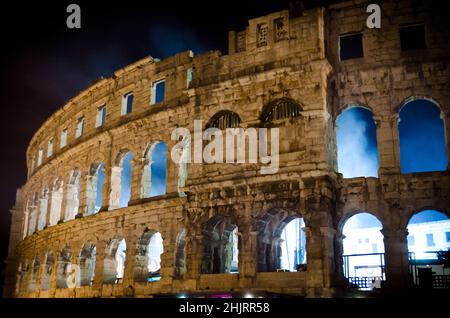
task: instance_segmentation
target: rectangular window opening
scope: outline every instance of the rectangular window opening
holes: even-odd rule
[[[61,132],[60,144],[60,148],[62,148],[66,146],[67,144],[67,128],[64,128]]]
[[[52,138],[48,140],[47,149],[47,157],[49,157],[53,155],[53,138]]]
[[[123,94],[122,100],[121,115],[125,115],[131,113],[132,111],[133,100],[134,98],[133,94],[131,92],[124,95]]]
[[[75,138],[77,138],[81,137],[84,131],[84,117],[81,117],[77,122],[75,134]]]
[[[187,69],[186,74],[186,85],[187,83],[186,87],[189,88],[191,81],[192,83],[193,77],[193,70],[194,69],[191,68]]]
[[[425,49],[426,47],[425,32],[425,28],[423,23],[419,23],[415,24],[401,25],[399,27],[400,34],[400,38],[401,50],[404,51],[416,50],[421,49]]]
[[[104,105],[97,109],[96,119],[96,123],[95,127],[97,128],[100,127],[104,127],[106,122],[106,106]]]
[[[431,233],[427,234],[426,233],[427,245],[429,247],[435,246],[433,234]]]
[[[165,80],[160,80],[152,83],[151,94],[151,104],[156,104],[164,101],[165,97]]]
[[[341,34],[339,37],[339,55],[341,61],[350,59],[359,58],[363,58],[363,44],[362,33],[352,33],[348,34]]]

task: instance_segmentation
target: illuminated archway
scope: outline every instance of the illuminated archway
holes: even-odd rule
[[[379,161],[376,134],[376,126],[374,121],[372,112],[366,108],[358,106],[352,106],[343,111],[336,119],[336,132],[337,160],[338,170],[345,178],[362,177],[378,177]]]
[[[443,171],[447,169],[448,163],[446,148],[444,116],[439,106],[433,101],[429,99],[419,98],[411,98],[404,103],[399,112],[399,117],[398,128],[400,148],[400,163],[402,173],[408,173],[434,171]]]

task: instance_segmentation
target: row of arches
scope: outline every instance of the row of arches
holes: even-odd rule
[[[74,168],[71,172],[65,188],[63,178],[58,178],[51,187],[45,186],[41,192],[35,192],[32,198],[27,202],[27,206],[24,235],[30,235],[37,231],[43,230],[46,226],[54,226],[60,222],[75,219],[79,212],[81,195],[85,195],[85,209],[82,213],[86,216],[98,213],[105,203],[103,196],[108,193],[104,192],[105,184],[105,172],[107,168],[103,162],[97,161],[91,164],[86,177],[85,191],[81,194],[81,182],[82,174],[80,168]],[[142,172],[139,198],[148,198],[166,194],[167,148],[165,143],[160,140],[151,144],[144,153],[142,161]],[[110,173],[109,197],[107,202],[108,210],[112,210],[128,206],[131,196],[133,161],[133,155],[131,151],[123,150],[117,155]]]
[[[255,218],[255,228],[257,235],[257,272],[292,271],[306,270],[307,258],[307,233],[304,220],[300,215],[286,209],[274,208]],[[358,212],[342,219],[337,226],[338,233],[337,238],[342,237],[342,250],[337,255],[342,257],[342,271],[347,279],[358,277],[385,279],[384,240],[384,225],[374,214],[367,212]],[[47,251],[43,261],[37,255],[30,264],[26,261],[18,267],[17,292],[34,292],[37,287],[39,274],[41,270],[40,290],[48,290],[51,286],[52,273],[56,268],[56,288],[68,288],[73,275],[79,286],[91,286],[95,276],[97,250],[96,243],[87,240],[74,258],[72,247],[65,246],[56,257],[53,251]],[[161,279],[161,256],[164,251],[163,236],[157,231],[146,228],[133,246],[128,246],[124,236],[115,235],[109,240],[103,252],[102,284],[121,284],[124,274],[126,261],[130,258],[134,258],[133,276],[135,282],[151,282]],[[216,215],[202,225],[201,269],[200,274],[238,273],[240,256],[239,251],[243,246],[243,242],[248,239],[239,231],[238,222],[233,217]],[[411,243],[411,235],[423,235],[427,242],[442,242],[429,248],[450,249],[450,221],[446,214],[436,211],[422,211],[410,217],[407,227],[409,232],[408,241],[409,252],[419,253],[419,247]],[[173,251],[173,277],[182,278],[186,273],[186,248],[188,244],[187,229],[181,229],[178,233]],[[423,232],[416,230],[419,223],[424,223]],[[430,241],[430,236],[434,234],[435,238]],[[432,231],[430,225],[438,230]],[[443,237],[438,239],[437,234]]]
[[[94,281],[96,264],[97,248],[94,242],[88,240],[80,250],[74,263],[73,251],[71,247],[67,246],[62,249],[56,258],[53,251],[49,250],[46,254],[42,263],[40,257],[36,256],[30,265],[26,262],[19,266],[16,287],[18,293],[25,292],[34,292],[37,288],[39,273],[41,270],[40,290],[45,291],[51,288],[52,273],[56,268],[56,288],[63,288],[87,286],[91,286]],[[134,281],[141,282],[160,280],[161,255],[163,252],[163,240],[161,234],[156,231],[147,229],[143,234],[136,244],[134,256],[135,260]],[[102,283],[107,284],[116,284],[121,283],[124,276],[126,257],[127,259],[127,246],[125,238],[119,235],[114,235],[108,243],[104,251],[102,279]]]
[[[443,112],[440,107],[434,100],[423,98],[409,98],[399,110],[397,123],[400,155],[400,167],[402,173],[410,173],[436,171],[447,171],[448,161],[447,144]],[[367,106],[352,105],[341,113],[336,120],[337,165],[339,170],[346,178],[359,177],[378,177],[379,157],[377,141],[377,130],[372,111]]]

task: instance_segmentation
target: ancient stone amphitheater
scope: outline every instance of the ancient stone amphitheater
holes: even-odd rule
[[[398,114],[403,105],[418,99],[430,100],[441,109],[446,135],[450,136],[450,115],[449,20],[438,14],[438,7],[434,1],[383,1],[381,30],[366,27],[368,2],[356,0],[303,10],[285,10],[249,20],[246,30],[229,32],[229,53],[212,51],[196,55],[189,51],[161,60],[148,57],[115,72],[112,77],[101,79],[73,98],[46,121],[34,135],[27,150],[28,179],[18,192],[13,209],[4,295],[11,297],[149,297],[180,294],[271,293],[318,297],[334,296],[345,290],[342,255],[342,226],[349,217],[363,211],[373,214],[382,222],[384,235],[386,288],[409,287],[406,225],[413,214],[428,208],[450,213],[450,171],[402,174],[399,160]],[[232,164],[222,163],[176,165],[169,154],[178,142],[170,137],[176,127],[193,128],[195,119],[202,120],[204,127],[256,127],[279,128],[279,170],[274,174],[261,174],[261,163]],[[379,159],[378,177],[343,178],[337,171],[335,125],[336,116],[353,104],[370,109],[376,122]],[[307,264],[295,272],[278,271],[280,232],[294,218],[301,218],[305,223]],[[161,143],[166,151],[165,191],[152,196],[152,153]],[[426,47],[413,50],[402,50],[399,27],[418,24],[424,26]],[[147,270],[152,238],[159,234],[163,244],[159,267],[151,276]],[[343,36],[362,40],[361,56],[343,57]],[[123,168],[125,157],[131,158],[130,199],[123,204]],[[229,246],[232,233],[238,233],[238,272],[230,272]],[[100,171],[104,179],[102,187],[97,187]],[[124,268],[118,268],[121,256]]]

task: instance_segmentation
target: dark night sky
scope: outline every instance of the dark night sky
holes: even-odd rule
[[[239,30],[244,28],[248,19],[289,8],[289,0],[199,1],[88,1],[72,1],[41,1],[30,2],[14,1],[2,9],[0,24],[2,34],[1,85],[1,103],[3,112],[1,118],[0,132],[2,148],[0,192],[1,234],[0,259],[4,259],[6,255],[10,219],[9,212],[15,201],[15,190],[26,182],[25,154],[27,146],[33,134],[49,116],[66,102],[101,76],[109,76],[116,70],[148,55],[163,58],[191,48],[196,53],[212,49],[219,49],[226,55],[228,30]],[[81,6],[82,28],[69,30],[66,26],[66,8],[69,3],[76,3]],[[305,6],[309,7],[313,1],[306,1]]]

